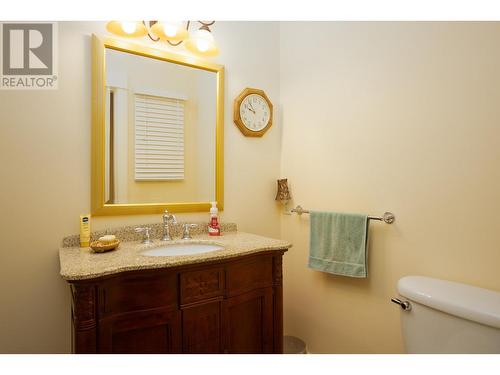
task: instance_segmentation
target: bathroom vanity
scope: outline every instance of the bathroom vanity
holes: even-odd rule
[[[215,240],[206,235],[193,236],[192,243],[215,243],[224,249],[202,254],[182,256],[162,256],[152,257],[141,254],[146,250],[165,245],[157,239],[150,245],[144,245],[137,241],[122,242],[119,249],[108,253],[96,254],[87,248],[81,249],[76,246],[68,246],[60,249],[61,275],[70,283],[72,299],[73,353],[281,353],[283,332],[282,279],[282,255],[292,245],[287,242],[235,231],[227,233]]]
[[[92,40],[92,180],[91,201],[92,215],[163,214],[163,224],[109,230],[92,234],[92,240],[111,233],[122,241],[118,250],[100,254],[93,253],[90,248],[78,248],[78,235],[65,238],[60,252],[61,276],[70,284],[72,299],[73,353],[281,353],[283,332],[282,291],[282,255],[292,245],[287,242],[239,232],[234,224],[221,225],[222,237],[208,237],[206,223],[199,224],[193,239],[179,240],[181,233],[175,219],[166,210],[174,212],[208,212],[214,201],[222,211],[224,205],[223,192],[224,66],[117,39],[93,35]],[[182,247],[161,249],[168,245],[197,243],[217,249],[202,253],[182,253]],[[141,236],[134,229],[140,230],[153,243],[141,244]],[[130,144],[135,140],[137,149],[119,146]],[[192,167],[185,175],[184,165]],[[127,120],[130,113],[135,113],[132,120]]]

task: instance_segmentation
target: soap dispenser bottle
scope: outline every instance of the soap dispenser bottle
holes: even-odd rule
[[[220,226],[218,220],[218,215],[217,202],[211,202],[212,206],[210,209],[210,221],[208,227],[208,234],[211,236],[220,236],[221,232],[220,230]]]

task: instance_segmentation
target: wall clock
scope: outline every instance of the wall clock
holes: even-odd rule
[[[233,120],[240,130],[245,136],[258,137],[262,137],[265,133],[272,125],[273,107],[271,102],[263,90],[249,88],[245,88],[234,101],[234,105]]]

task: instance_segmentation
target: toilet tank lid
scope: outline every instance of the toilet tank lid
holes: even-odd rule
[[[420,276],[409,276],[399,279],[397,286],[399,294],[413,301],[455,316],[470,320],[493,327],[500,328],[500,292],[485,289],[455,282]]]

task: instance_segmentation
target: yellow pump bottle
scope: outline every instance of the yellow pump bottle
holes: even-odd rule
[[[88,215],[80,215],[80,247],[88,247],[90,244],[90,214],[86,214]]]

